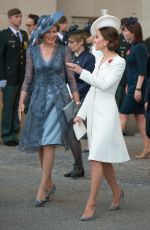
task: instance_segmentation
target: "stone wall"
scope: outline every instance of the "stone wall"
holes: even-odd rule
[[[24,0],[0,0],[0,29],[6,28],[8,25],[7,16],[7,12],[9,8],[17,7],[21,9],[23,14],[23,21],[22,28],[26,29],[25,28],[25,23],[28,13],[35,13],[40,15],[45,14],[49,14],[56,10],[63,10],[68,19],[70,26],[73,20],[79,17],[79,21],[85,21],[87,17],[96,17],[100,16],[101,9],[108,9],[109,13],[117,16],[120,18],[128,16],[137,16],[142,25],[143,29],[144,37],[150,36],[150,16],[149,12],[150,6],[150,1],[148,0],[111,0],[81,0],[32,0],[28,1]]]
[[[22,28],[25,29],[27,28],[25,27],[27,15],[30,13],[34,13],[40,15],[46,14],[50,14],[55,11],[56,11],[57,7],[57,0],[29,0],[31,1],[23,0],[0,0],[0,29],[6,28],[8,25],[7,15],[7,11],[12,8],[18,8],[22,11],[23,17]]]

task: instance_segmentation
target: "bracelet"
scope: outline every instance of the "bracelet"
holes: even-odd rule
[[[141,88],[135,88],[135,90],[140,91],[141,91]]]

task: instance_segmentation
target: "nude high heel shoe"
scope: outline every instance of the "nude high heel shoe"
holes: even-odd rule
[[[144,152],[139,155],[135,156],[136,159],[147,159],[150,155],[150,151],[148,152]]]
[[[124,194],[123,190],[121,190],[120,201],[119,205],[118,203],[117,205],[112,203],[109,208],[110,211],[118,210],[119,209],[123,206],[124,206]]]

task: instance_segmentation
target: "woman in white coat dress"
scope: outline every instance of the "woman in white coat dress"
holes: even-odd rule
[[[112,210],[116,210],[120,208],[123,198],[123,191],[118,183],[117,183],[114,170],[112,163],[118,163],[128,161],[129,157],[122,133],[121,128],[118,111],[115,99],[115,94],[116,90],[125,68],[125,63],[124,59],[117,55],[114,51],[117,47],[118,43],[118,30],[120,26],[120,20],[114,16],[106,15],[96,20],[91,27],[91,32],[95,37],[94,42],[97,50],[102,50],[103,56],[97,62],[94,70],[92,74],[88,71],[83,69],[77,65],[68,62],[70,69],[80,74],[80,78],[92,86],[91,87],[84,101],[82,106],[73,122],[80,124],[81,120],[87,119],[87,128],[89,147],[89,159],[91,162],[91,189],[87,203],[83,214],[80,220],[83,221],[92,220],[94,217],[96,209],[96,199],[103,176],[103,174],[112,190],[112,202],[109,209]]]

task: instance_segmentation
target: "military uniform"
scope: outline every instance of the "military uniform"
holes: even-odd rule
[[[8,142],[9,141],[18,141],[17,138],[17,133],[19,130],[18,109],[18,105],[20,94],[21,85],[22,85],[24,78],[25,72],[26,54],[26,50],[28,42],[28,37],[26,32],[22,30],[20,30],[20,37],[17,37],[15,33],[10,29],[12,28],[7,28],[9,29],[3,30],[0,34],[0,80],[7,80],[7,84],[5,88],[3,90],[3,98],[2,121],[2,126],[1,130],[2,134],[2,139],[4,143]]]
[[[124,96],[125,90],[127,79],[127,71],[126,68],[123,74],[122,78],[118,86],[116,93],[116,101],[119,109],[120,109]],[[129,48],[130,48],[130,44],[127,42],[126,41],[122,33],[119,36],[119,46],[116,52],[122,57],[125,59],[126,59],[126,54]]]

